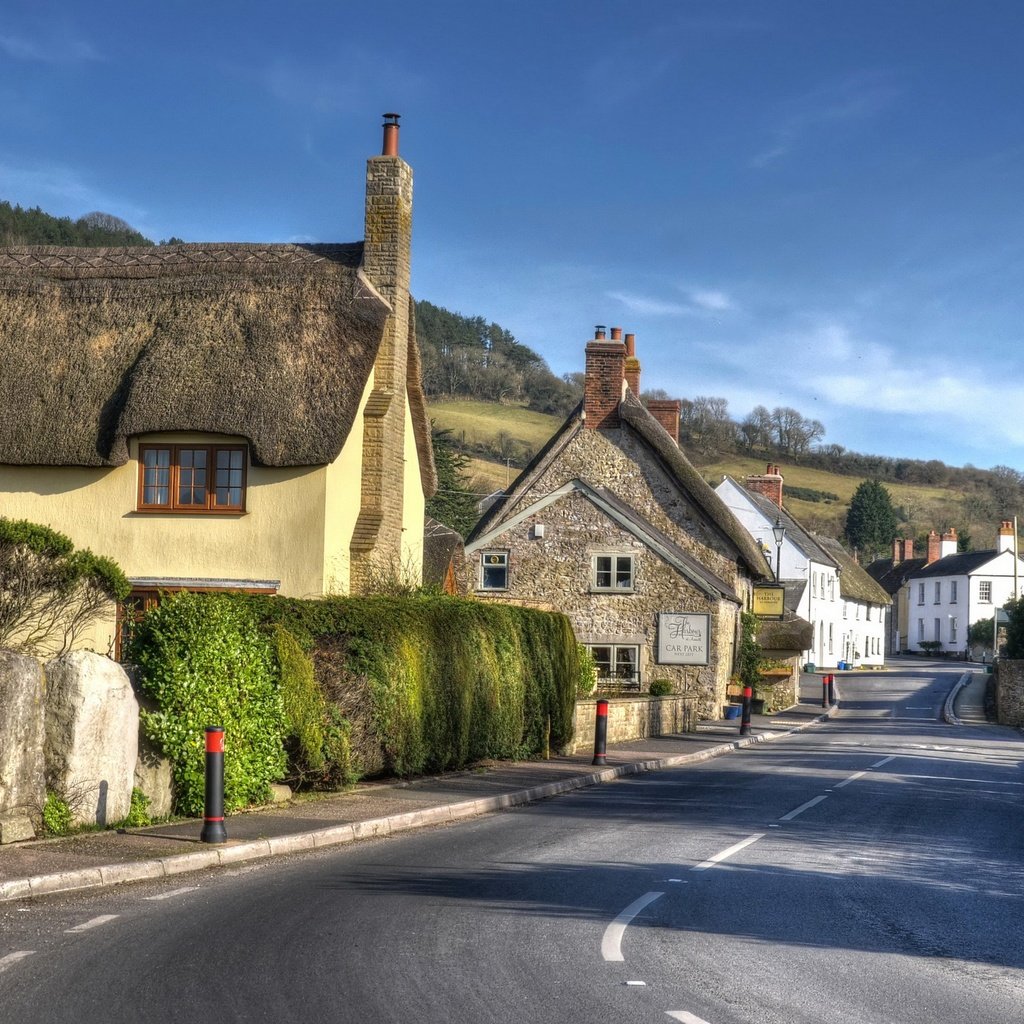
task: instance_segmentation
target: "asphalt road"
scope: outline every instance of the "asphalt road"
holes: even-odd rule
[[[1020,733],[994,727],[952,727],[939,722],[940,709],[958,670],[900,671],[842,679],[842,712],[815,729],[684,769],[646,774],[454,826],[216,873],[4,906],[0,913],[0,1021],[39,1022],[299,1021],[485,1024],[492,1022],[788,1022],[894,1024],[945,1021],[1006,1024],[1024,1016],[1023,741]]]

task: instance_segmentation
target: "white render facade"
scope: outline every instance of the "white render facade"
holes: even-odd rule
[[[907,648],[915,652],[927,651],[937,641],[943,654],[967,652],[967,628],[977,622],[993,619],[995,612],[1014,595],[1015,587],[1024,584],[1024,561],[1018,560],[1017,580],[1014,575],[1014,554],[1010,549],[998,552],[991,550],[943,557],[911,575],[905,583],[908,613]]]

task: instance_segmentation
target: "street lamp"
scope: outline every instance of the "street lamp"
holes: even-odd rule
[[[776,583],[780,582],[781,554],[781,549],[785,536],[786,530],[785,526],[781,523],[781,519],[778,516],[772,529],[777,550],[776,567],[775,576],[776,574]]]

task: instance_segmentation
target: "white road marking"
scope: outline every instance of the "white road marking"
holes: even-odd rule
[[[838,789],[846,786],[866,774],[866,771],[859,771],[841,782],[836,784],[834,788]]]
[[[7,955],[0,959],[0,973],[3,973],[7,968],[20,961],[34,954],[34,950],[23,950],[14,952]]]
[[[899,777],[905,779],[916,779],[940,781],[947,781],[971,783],[990,785],[1015,786],[1019,787],[1024,785],[1024,783],[1005,781],[1000,781],[978,778],[977,779],[971,778],[949,777],[924,775],[906,774],[901,773]]]
[[[883,766],[888,763],[894,760],[897,755],[891,755],[871,765],[870,764],[870,768],[877,768]]]
[[[707,1024],[709,1023],[691,1013],[684,1011],[666,1011],[666,1014],[675,1020],[681,1022],[681,1024]]]
[[[648,892],[624,909],[605,930],[601,946],[602,956],[605,961],[624,961],[621,949],[621,943],[627,926],[637,915],[651,903],[663,896],[664,892]]]
[[[779,818],[779,821],[788,821],[793,819],[805,811],[813,807],[827,799],[827,795],[819,795]]]
[[[696,871],[709,869],[724,860],[764,837],[765,833],[760,833],[752,836],[724,850],[705,861],[695,866],[690,870]]]
[[[685,884],[683,879],[679,878],[670,878],[665,881],[672,883],[683,883]]]
[[[186,894],[190,892],[198,890],[199,886],[192,886],[177,889],[167,892],[144,898],[145,900],[152,901],[166,900],[175,896]]]
[[[645,987],[646,983],[641,980],[629,980],[624,983],[628,986],[637,987]]]
[[[116,918],[120,915],[112,914],[98,916],[75,927],[64,930],[66,934],[72,934],[81,933],[96,927],[101,926]]]

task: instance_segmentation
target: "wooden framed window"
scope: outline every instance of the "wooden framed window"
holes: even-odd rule
[[[599,644],[588,646],[597,670],[599,688],[640,688],[639,660],[639,648],[632,645]]]
[[[245,511],[247,448],[243,445],[172,445],[146,444],[139,447],[139,471],[138,510],[202,513],[239,513]]]

